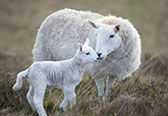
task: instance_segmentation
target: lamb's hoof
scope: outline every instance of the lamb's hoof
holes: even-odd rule
[[[15,85],[11,88],[15,91],[17,91],[21,88]]]
[[[103,96],[103,101],[106,102],[110,102],[110,96]]]
[[[64,110],[61,106],[60,108],[60,111],[63,112],[64,112]]]

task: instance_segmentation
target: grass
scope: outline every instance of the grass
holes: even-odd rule
[[[168,65],[167,64],[168,58],[163,56],[157,56],[153,57],[148,54],[143,56],[143,63],[139,71],[133,75],[133,76],[122,81],[117,81],[112,89],[111,96],[111,103],[105,103],[97,99],[97,89],[95,85],[94,81],[87,77],[84,78],[80,85],[76,88],[77,98],[77,105],[73,109],[66,112],[62,112],[59,110],[59,106],[63,98],[62,90],[56,88],[46,91],[44,102],[44,106],[49,116],[54,116],[52,115],[61,116],[121,116],[164,116],[168,116],[168,109],[167,111],[168,103],[168,78],[167,80]],[[12,89],[13,84],[15,83],[16,75],[18,72],[26,68],[31,62],[28,58],[21,56],[12,56],[4,54],[0,54],[0,99],[1,99],[0,104],[0,116],[37,116],[37,113],[33,112],[32,111],[26,99],[26,94],[28,90],[28,85],[25,80],[21,90],[15,93]],[[145,68],[150,65],[148,64],[152,64],[147,69]]]

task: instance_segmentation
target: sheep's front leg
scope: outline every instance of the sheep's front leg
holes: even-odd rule
[[[102,98],[104,94],[104,78],[99,78],[101,79],[95,79],[95,82],[97,86],[98,90],[98,99],[102,99]]]
[[[111,89],[116,79],[114,76],[109,76],[109,77],[106,83],[106,88],[105,95],[103,97],[103,101],[108,102],[110,101],[110,96],[109,95],[111,91]]]

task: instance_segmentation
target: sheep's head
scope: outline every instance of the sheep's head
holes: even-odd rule
[[[96,45],[96,52],[99,57],[99,59],[105,59],[107,56],[108,55],[119,48],[121,44],[122,40],[121,37],[120,37],[118,32],[120,31],[120,25],[116,24],[110,24],[112,25],[99,23],[89,21],[89,22],[95,30],[95,34],[97,42]]]
[[[85,64],[90,63],[97,62],[98,57],[96,53],[92,48],[92,47],[89,46],[89,39],[88,38],[84,44],[83,46],[81,43],[78,43],[80,56],[79,54],[79,56],[83,63]]]

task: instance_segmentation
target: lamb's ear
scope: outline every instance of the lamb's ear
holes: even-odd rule
[[[78,42],[79,49],[82,53],[83,46],[80,42],[79,44]]]
[[[84,45],[89,45],[90,41],[87,37],[86,43],[85,41]]]
[[[120,25],[118,23],[115,27],[115,32],[121,31],[120,30]]]
[[[92,27],[97,29],[97,27],[98,29],[101,25],[95,22],[89,20],[88,22],[90,23]]]

